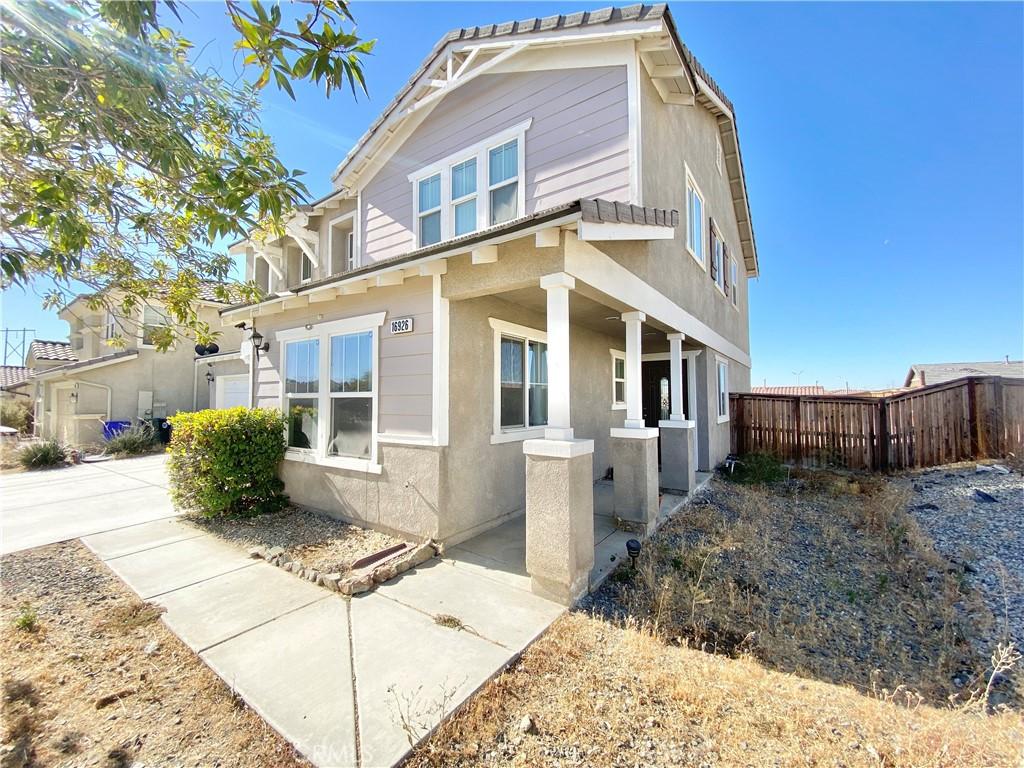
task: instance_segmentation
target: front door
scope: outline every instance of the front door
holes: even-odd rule
[[[668,359],[642,362],[642,410],[645,426],[657,428],[659,420],[668,420],[671,412],[671,365]],[[684,411],[689,410],[687,359],[682,360],[682,382],[683,386],[682,401]],[[659,466],[661,456],[659,439]]]

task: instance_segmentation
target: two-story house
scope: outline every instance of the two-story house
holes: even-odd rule
[[[246,254],[247,274],[270,293],[264,302],[221,310],[224,325],[245,322],[261,348],[252,359],[252,403],[286,413],[288,452],[282,469],[287,491],[297,503],[382,529],[455,544],[521,514],[526,518],[526,568],[537,591],[569,602],[582,592],[593,563],[593,483],[604,476],[615,478],[615,514],[644,533],[654,528],[660,489],[690,490],[695,471],[714,468],[729,447],[729,392],[750,388],[747,282],[759,269],[732,104],[681,41],[666,6],[636,6],[455,30],[444,37],[333,173],[333,192],[299,211],[280,240],[236,242],[232,252]]]
[[[129,316],[93,307],[86,296],[77,297],[59,311],[59,317],[69,325],[69,342],[32,342],[26,365],[35,369],[32,382],[37,434],[82,447],[102,442],[105,421],[158,422],[179,411],[247,404],[249,371],[240,351],[241,331],[232,327],[220,329],[218,310],[224,307],[212,284],[203,286],[197,310],[200,318],[220,332],[215,353],[198,354],[194,341],[183,337],[164,352],[157,351],[153,334],[168,321],[159,301],[150,301]]]

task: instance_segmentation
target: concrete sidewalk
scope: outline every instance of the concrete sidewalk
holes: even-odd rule
[[[277,730],[318,766],[392,766],[411,750],[409,732],[420,737],[510,662],[565,609],[524,589],[486,577],[451,560],[434,560],[371,592],[349,600],[292,576],[178,520],[160,520],[88,536],[82,540],[142,598],[166,606],[165,623]],[[465,629],[451,629],[434,622],[439,614],[456,616]]]
[[[0,475],[0,553],[8,553],[176,515],[168,493],[164,453],[144,457],[87,463],[56,469]]]

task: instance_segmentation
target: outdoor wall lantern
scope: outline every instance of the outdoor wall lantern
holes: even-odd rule
[[[205,375],[206,380],[208,384],[212,384],[215,378],[211,371],[208,370]]]

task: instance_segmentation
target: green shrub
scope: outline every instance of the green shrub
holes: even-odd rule
[[[741,456],[732,473],[725,470],[725,477],[735,482],[752,485],[766,485],[785,480],[788,475],[787,470],[778,457],[771,453],[757,452]]]
[[[168,466],[172,498],[178,507],[210,517],[225,515],[253,515],[280,509],[287,501],[277,472],[285,452],[284,417],[275,410],[238,408],[180,413],[169,419],[172,428]]]
[[[33,419],[32,406],[30,402],[23,400],[0,400],[0,425],[13,428],[24,434],[31,432]]]
[[[19,450],[17,457],[19,463],[26,469],[39,469],[63,465],[68,459],[68,448],[54,439],[38,442],[32,443]]]
[[[107,454],[127,456],[149,453],[156,447],[155,433],[152,426],[147,423],[133,425],[119,432],[105,441],[105,450]]]

